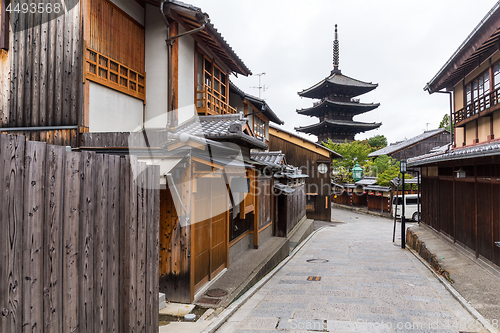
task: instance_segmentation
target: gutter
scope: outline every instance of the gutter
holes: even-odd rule
[[[453,54],[448,60],[445,64],[432,79],[429,81],[423,89],[429,91],[429,93],[433,93],[435,91],[431,91],[430,85],[431,85],[442,75],[446,68],[450,66],[453,60],[464,48],[472,39],[477,32],[482,28],[485,22],[491,18],[494,12],[500,8],[500,1],[498,1],[474,29],[465,40]]]
[[[172,82],[172,48],[174,40],[179,38],[185,36],[198,32],[205,29],[208,19],[206,15],[203,15],[204,19],[203,24],[199,27],[195,29],[170,37],[170,25],[167,17],[165,13],[165,5],[171,3],[171,0],[162,0],[160,7],[160,11],[162,18],[164,22],[167,27],[167,37],[166,42],[168,50],[167,53],[168,82],[168,95],[167,114],[171,116],[167,116],[167,126],[172,127],[177,126],[177,120],[174,115],[174,113],[169,112],[173,111],[174,101]]]

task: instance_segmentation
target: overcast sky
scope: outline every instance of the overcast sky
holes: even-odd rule
[[[311,107],[314,100],[298,97],[297,92],[310,87],[329,75],[332,69],[333,53],[334,25],[338,24],[340,48],[340,68],[343,74],[362,81],[378,83],[378,88],[360,97],[362,103],[380,103],[380,108],[353,118],[357,121],[384,123],[381,128],[356,135],[357,140],[380,134],[385,135],[390,143],[420,134],[424,129],[436,129],[444,114],[449,112],[449,97],[444,94],[429,94],[423,91],[425,84],[429,82],[497,1],[491,0],[312,0],[305,1],[291,0],[184,0],[189,3],[199,7],[210,16],[212,22],[236,53],[254,74],[265,72],[261,79],[261,84],[269,88],[260,94],[280,118],[285,121],[285,128],[292,131],[294,127],[316,123],[319,119],[296,114],[296,109]],[[233,78],[233,82],[247,93],[258,96],[258,90],[259,78],[254,76]]]

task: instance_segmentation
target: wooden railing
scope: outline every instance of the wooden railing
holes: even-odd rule
[[[204,85],[202,90],[197,90],[197,110],[199,114],[209,115],[222,114],[236,114],[237,112],[236,108],[230,106],[226,100],[223,100],[224,96],[221,96],[221,94],[213,89],[214,88]]]
[[[461,122],[471,117],[496,105],[500,103],[500,88],[497,89],[486,95],[473,101],[465,107],[455,112],[454,113],[454,124],[456,125]]]
[[[99,83],[110,88],[135,97],[144,101],[145,99],[146,81],[146,77],[145,73],[141,73],[133,70],[126,66],[90,48],[85,48],[85,78],[92,81]]]

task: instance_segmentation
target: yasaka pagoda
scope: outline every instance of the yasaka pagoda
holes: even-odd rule
[[[353,121],[354,116],[376,109],[380,104],[370,104],[360,103],[358,99],[353,98],[371,91],[375,89],[378,85],[357,80],[349,77],[342,74],[339,68],[339,44],[337,34],[337,25],[335,25],[335,33],[333,62],[334,68],[329,76],[313,86],[298,93],[302,97],[320,99],[309,108],[297,110],[297,113],[319,118],[319,123],[311,125],[295,128],[298,131],[318,136],[318,142],[331,140],[336,143],[349,142],[353,141],[356,134],[375,129],[381,126],[381,123],[369,123]]]

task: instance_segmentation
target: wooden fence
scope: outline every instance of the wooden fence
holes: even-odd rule
[[[147,167],[133,156],[122,157],[97,154],[93,152],[69,152],[63,147],[28,141],[22,136],[13,136],[0,134],[0,332],[22,332],[26,331],[47,332],[153,332],[158,330],[158,269],[159,167]]]

